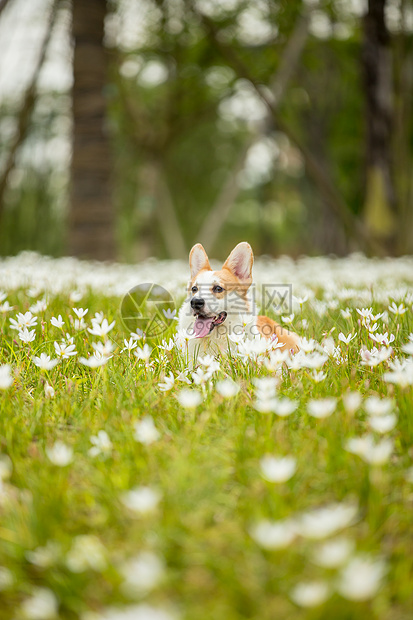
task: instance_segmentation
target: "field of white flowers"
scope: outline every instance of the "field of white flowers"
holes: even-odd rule
[[[276,342],[238,338],[232,355],[200,357],[192,368],[185,355],[185,336],[177,334],[172,311],[169,329],[155,340],[125,329],[120,312],[122,297],[138,283],[151,282],[167,287],[179,307],[185,295],[188,271],[186,263],[151,261],[135,266],[84,263],[71,259],[53,260],[25,253],[0,262],[0,620],[290,620],[365,620],[407,620],[413,616],[413,579],[413,258],[369,260],[359,255],[340,260],[320,258],[257,260],[254,272],[257,284],[292,284],[292,307],[283,307],[275,318],[302,336],[301,352],[291,357],[278,351]]]

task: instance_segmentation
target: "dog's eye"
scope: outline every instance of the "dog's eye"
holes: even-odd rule
[[[220,285],[215,285],[213,288],[213,292],[216,293],[222,293],[224,291],[223,287],[219,286]]]
[[[193,286],[191,290],[193,292],[191,293],[196,293],[198,291],[198,287],[194,286]]]

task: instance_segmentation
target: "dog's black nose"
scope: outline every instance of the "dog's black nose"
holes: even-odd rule
[[[199,310],[204,307],[205,303],[205,301],[201,298],[196,298],[196,297],[191,300],[191,307],[195,310]]]

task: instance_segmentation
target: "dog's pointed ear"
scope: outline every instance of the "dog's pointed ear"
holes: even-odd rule
[[[222,267],[229,270],[238,278],[243,282],[250,283],[252,282],[253,252],[251,246],[246,242],[241,242],[234,248]]]
[[[208,257],[202,245],[199,243],[194,245],[190,252],[189,257],[189,261],[191,273],[192,280],[202,269],[211,270]]]

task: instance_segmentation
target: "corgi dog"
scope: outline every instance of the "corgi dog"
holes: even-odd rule
[[[229,349],[234,339],[244,333],[250,338],[259,335],[269,339],[278,338],[279,349],[294,352],[299,351],[299,336],[284,328],[268,317],[257,315],[253,297],[251,293],[253,260],[254,262],[252,247],[246,242],[241,242],[232,251],[220,270],[215,271],[211,268],[208,257],[202,245],[198,243],[191,249],[189,257],[190,279],[187,298],[180,309],[178,320],[178,332],[183,334],[188,343],[188,355],[193,359],[199,354],[212,354]]]

